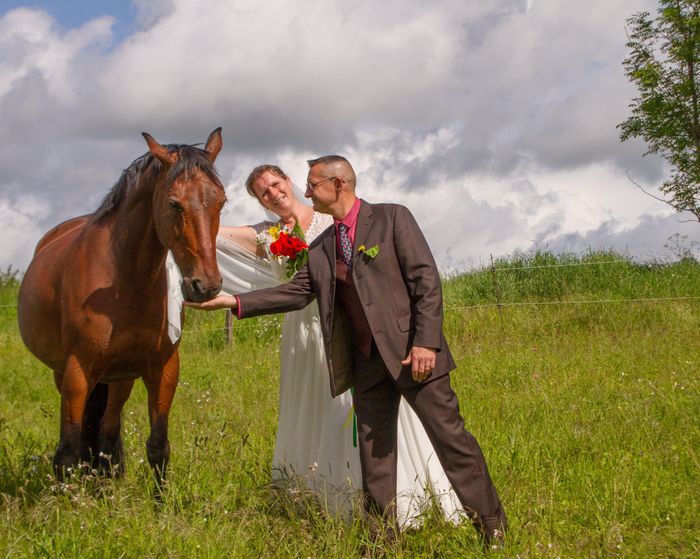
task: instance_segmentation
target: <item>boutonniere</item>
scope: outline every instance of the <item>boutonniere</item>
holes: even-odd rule
[[[369,260],[373,260],[377,256],[379,252],[379,246],[375,245],[369,248],[368,249],[365,245],[361,245],[358,249],[358,253],[362,254],[362,255],[367,257]]]

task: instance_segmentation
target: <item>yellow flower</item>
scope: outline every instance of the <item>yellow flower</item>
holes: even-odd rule
[[[362,245],[358,247],[358,252],[364,252],[366,249],[365,245]]]
[[[280,232],[281,231],[279,226],[271,226],[268,230],[268,232],[274,241],[278,239]]]

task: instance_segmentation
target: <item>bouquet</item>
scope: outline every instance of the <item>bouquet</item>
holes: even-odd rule
[[[305,241],[303,232],[297,221],[290,232],[287,227],[282,228],[278,226],[270,227],[266,232],[270,239],[269,250],[271,254],[279,260],[286,258],[286,274],[289,279],[302,267],[308,262],[308,246]]]

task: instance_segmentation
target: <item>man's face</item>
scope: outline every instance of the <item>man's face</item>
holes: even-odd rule
[[[293,204],[293,197],[291,185],[289,180],[266,171],[257,179],[253,182],[252,187],[261,205],[267,209],[282,217],[286,215],[291,211]]]
[[[327,173],[327,166],[323,165],[315,165],[309,169],[307,180],[307,187],[305,196],[313,201],[313,209],[322,213],[332,214],[332,208],[334,204],[338,199],[338,192],[336,189],[336,184],[339,179]]]

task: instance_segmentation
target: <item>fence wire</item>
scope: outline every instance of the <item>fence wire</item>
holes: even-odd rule
[[[626,264],[636,265],[627,260],[607,260],[609,261],[589,262],[576,262],[560,264],[525,266],[504,267],[492,265],[477,271],[473,273],[489,271],[501,272],[504,271],[516,271],[534,269],[559,268],[564,267],[596,266],[600,265],[626,263]]]
[[[625,299],[576,300],[572,301],[542,301],[499,303],[492,303],[472,305],[448,306],[444,307],[445,311],[467,310],[481,308],[494,308],[511,307],[568,305],[605,304],[636,303],[650,303],[681,301],[700,301],[700,296],[677,296],[675,297],[635,298]],[[198,333],[219,331],[220,332],[226,331],[226,326],[219,327],[199,328],[191,328],[185,329],[185,332],[194,334]],[[258,329],[262,326],[258,324],[252,323],[241,323],[239,320],[231,329],[234,333],[239,330]]]
[[[560,305],[593,304],[632,303],[670,301],[700,300],[700,296],[680,296],[678,297],[635,298],[627,299],[612,299],[560,301],[536,301],[514,302],[492,303],[462,306],[452,306],[444,307],[444,310],[457,310],[479,308],[516,306]]]
[[[673,297],[634,298],[624,299],[601,299],[583,300],[563,301],[559,300],[553,301],[530,301],[494,303],[490,303],[470,305],[465,305],[445,306],[442,310],[449,311],[464,310],[486,308],[495,308],[537,306],[576,305],[601,304],[606,304],[611,305],[625,303],[651,303],[681,301],[696,301],[700,300],[700,296],[677,296]],[[185,328],[183,332],[190,334],[219,331],[224,332],[230,329],[233,332],[241,330],[254,329],[259,329],[260,325],[256,323],[242,323],[238,320],[235,325],[203,328]],[[0,305],[0,308],[16,308],[18,305]],[[269,326],[278,326],[276,323]]]
[[[469,305],[452,305],[443,307],[445,311],[453,311],[486,308],[523,307],[532,306],[581,305],[600,304],[615,305],[623,303],[638,303],[684,301],[693,301],[700,300],[700,296],[677,296],[671,297],[634,298],[624,299],[599,299],[564,301],[559,300],[500,302]],[[493,264],[470,273],[488,272],[493,274],[497,272],[519,271],[573,267],[610,265],[611,264],[623,264],[640,265],[628,260],[602,260],[604,261],[578,262],[522,266],[511,266],[501,267]],[[234,327],[232,324],[218,327],[196,328],[185,328],[183,333],[194,334],[210,332],[226,332],[233,333],[240,330],[259,329],[260,325],[256,323],[241,324],[239,320]],[[0,309],[17,309],[17,304],[0,305]],[[281,323],[273,325],[281,327]]]

